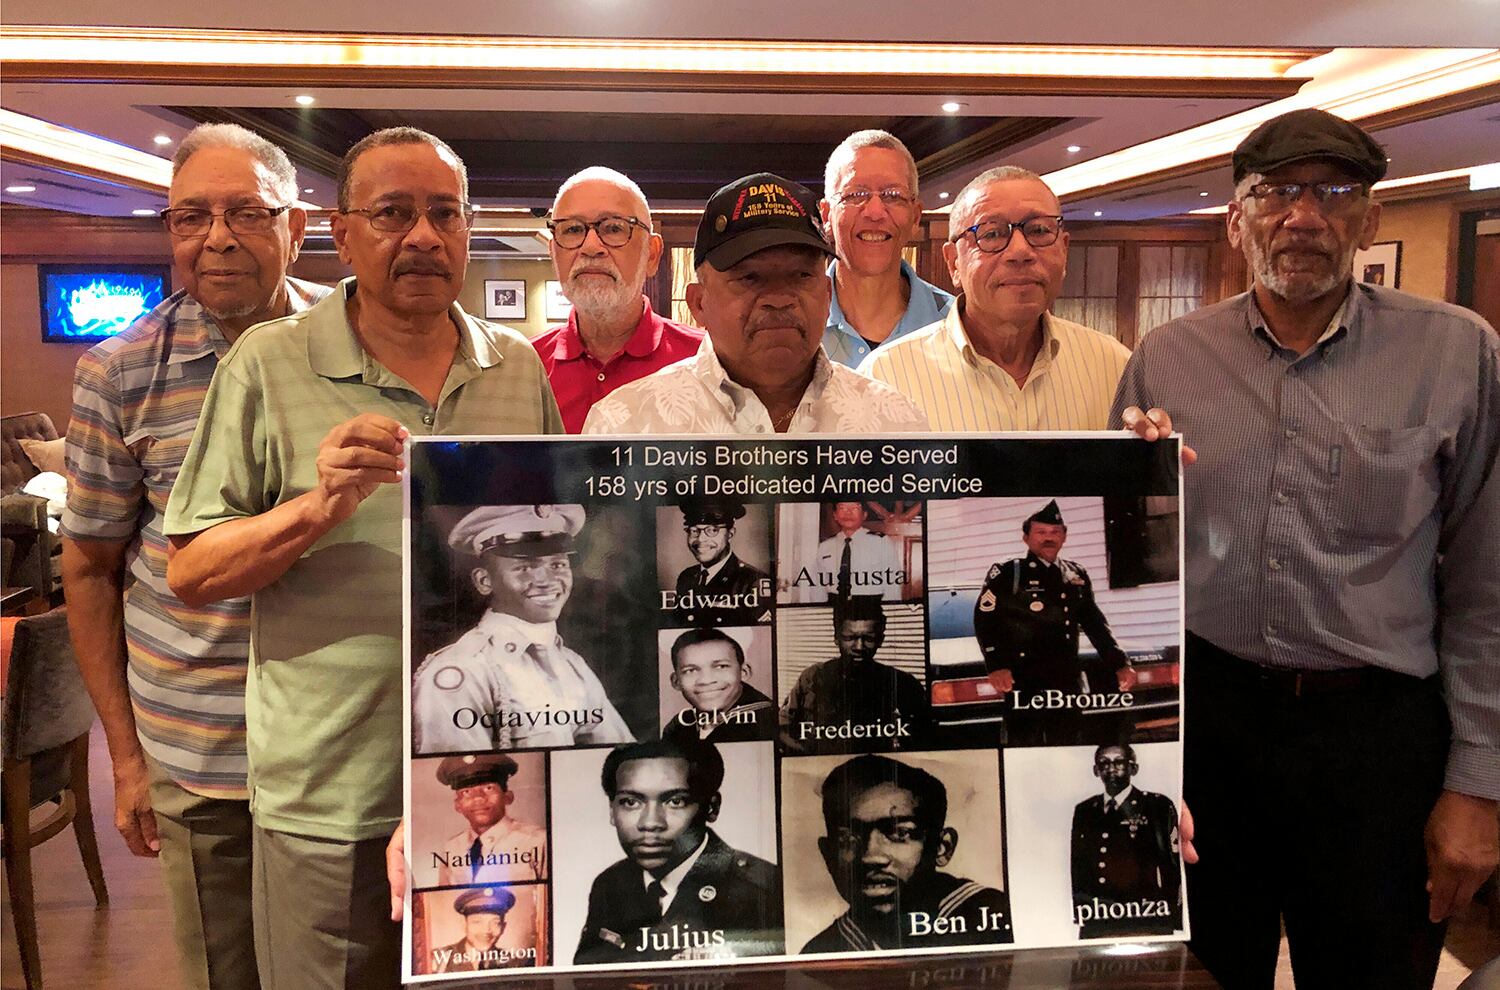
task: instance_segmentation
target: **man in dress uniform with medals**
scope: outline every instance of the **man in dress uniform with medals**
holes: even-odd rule
[[[507,784],[518,768],[515,760],[504,754],[472,754],[445,758],[438,766],[436,778],[454,791],[454,809],[467,820],[469,826],[448,839],[440,850],[438,880],[440,886],[543,880],[547,877],[547,840],[545,828],[510,817],[507,810],[514,797]]]
[[[501,948],[498,943],[506,927],[505,917],[517,900],[513,893],[502,886],[464,891],[455,899],[454,909],[465,918],[465,937],[452,945],[433,950],[432,973],[459,973],[532,966],[535,960],[524,955],[512,956],[512,950]]]
[[[1079,924],[1081,938],[1172,933],[1181,927],[1181,874],[1176,808],[1168,796],[1135,788],[1130,783],[1140,768],[1130,745],[1110,745],[1096,749],[1093,772],[1103,785],[1104,792],[1078,804],[1073,815],[1071,861],[1075,923]]]
[[[415,746],[417,753],[568,746],[578,743],[617,743],[633,738],[590,666],[563,643],[555,624],[572,591],[571,557],[575,538],[584,523],[584,509],[578,505],[479,506],[464,516],[449,535],[450,546],[479,558],[470,578],[489,606],[475,627],[454,643],[429,655],[415,672],[412,697]]]
[[[1027,709],[1025,718],[1013,712],[1007,719],[1010,744],[1075,744],[1081,726],[1071,703],[1081,691],[1082,664],[1078,653],[1080,629],[1095,647],[1104,669],[1116,674],[1121,692],[1134,684],[1127,657],[1114,638],[1108,622],[1095,600],[1089,575],[1079,564],[1059,557],[1068,532],[1055,499],[1023,521],[1023,541],[1029,549],[1026,556],[991,565],[975,607],[974,629],[989,676],[998,690]]]
[[[766,573],[746,563],[732,550],[736,521],[745,515],[746,509],[741,501],[706,499],[685,500],[681,506],[687,546],[697,563],[682,570],[676,579],[675,617],[684,624],[700,626],[747,625],[763,621],[768,613],[771,594],[770,580]]]

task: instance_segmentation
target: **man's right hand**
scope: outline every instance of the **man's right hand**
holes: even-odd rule
[[[1171,418],[1165,410],[1156,407],[1144,412],[1138,407],[1130,406],[1121,413],[1124,428],[1133,432],[1144,440],[1153,441],[1170,436],[1173,430]],[[1184,444],[1182,448],[1182,464],[1190,465],[1197,460],[1196,450]]]
[[[151,806],[147,768],[142,758],[117,761],[113,770],[115,790],[115,825],[133,855],[154,858],[159,855],[160,845],[155,818]]]
[[[387,417],[365,413],[334,427],[320,443],[317,456],[318,492],[330,522],[335,525],[349,518],[361,502],[381,484],[399,482],[405,466],[401,454],[408,432],[400,423]]]
[[[1002,695],[1010,693],[1014,687],[1014,678],[1012,672],[1008,669],[999,669],[989,673],[988,678],[991,683]]]

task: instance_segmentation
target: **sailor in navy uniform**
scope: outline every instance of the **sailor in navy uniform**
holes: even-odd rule
[[[1130,781],[1139,771],[1136,755],[1130,745],[1101,746],[1095,751],[1094,773],[1104,785],[1104,792],[1078,804],[1073,814],[1071,864],[1075,920],[1080,922],[1080,938],[1171,933],[1181,928],[1181,873],[1176,807],[1167,796],[1134,788]]]
[[[678,636],[671,648],[672,684],[689,704],[670,718],[661,730],[663,739],[695,738],[717,743],[774,739],[777,728],[777,709],[773,701],[745,680],[752,673],[743,648],[736,638],[719,629],[691,629]]]
[[[745,505],[739,501],[701,498],[684,501],[681,506],[687,546],[697,562],[681,571],[676,580],[675,617],[681,624],[701,626],[744,625],[760,623],[767,618],[771,601],[771,586],[768,574],[742,560],[732,549],[736,521],[746,515]]]
[[[782,954],[783,946],[780,872],[771,863],[726,845],[708,826],[718,815],[724,771],[722,758],[713,744],[690,739],[641,742],[616,748],[607,757],[600,777],[611,804],[611,821],[627,857],[605,869],[591,884],[586,920],[574,958],[576,964],[631,963],[671,959],[710,959]]]
[[[990,678],[1007,698],[1012,690],[1030,697],[1049,690],[1075,696],[1082,692],[1082,666],[1078,651],[1080,631],[1088,637],[1100,657],[1100,673],[1114,674],[1125,691],[1129,659],[1115,640],[1108,621],[1097,604],[1088,572],[1075,562],[1058,557],[1068,532],[1055,499],[1026,519],[1021,527],[1028,555],[991,565],[974,609],[974,630]],[[1030,710],[1007,717],[1010,744],[1071,744],[1078,741],[1079,721],[1073,708]]]
[[[506,916],[515,904],[515,895],[503,886],[466,890],[455,899],[454,909],[465,918],[466,936],[454,944],[433,950],[431,973],[473,972],[533,966],[535,959],[524,954],[526,950],[501,947],[499,943],[506,926]]]

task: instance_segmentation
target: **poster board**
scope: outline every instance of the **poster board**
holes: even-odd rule
[[[407,853],[412,879],[403,931],[406,980],[510,969],[558,972],[1066,945],[1095,941],[1187,938],[1176,814],[1181,792],[1181,508],[1177,445],[1095,434],[613,439],[413,438],[406,471]]]

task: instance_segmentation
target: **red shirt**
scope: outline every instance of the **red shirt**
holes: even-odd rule
[[[703,331],[657,316],[643,294],[643,313],[634,332],[621,352],[602,365],[586,351],[578,330],[576,309],[571,311],[566,324],[548,330],[530,341],[540,356],[561,411],[567,433],[580,433],[589,409],[599,400],[615,389],[696,354],[703,337]]]

